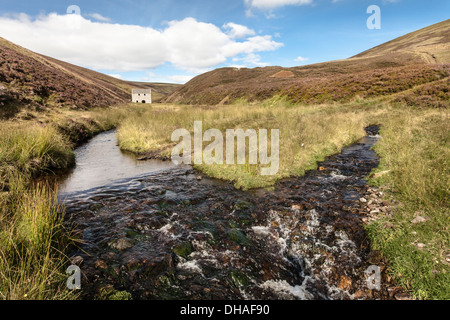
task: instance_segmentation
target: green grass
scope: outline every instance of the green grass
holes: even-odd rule
[[[0,224],[1,228],[0,235],[0,299],[17,300],[42,300],[65,299],[73,297],[73,294],[66,290],[64,285],[67,278],[63,271],[69,261],[63,253],[71,241],[63,228],[61,210],[53,200],[53,192],[47,185],[41,185],[34,187],[25,187],[25,183],[18,178],[11,185],[10,195],[7,203],[3,202],[0,211],[1,217]]]
[[[388,174],[370,182],[389,187],[390,193],[400,204],[392,216],[385,216],[368,227],[368,231],[374,248],[382,250],[389,261],[392,276],[405,287],[411,290],[415,297],[425,299],[450,299],[450,237],[449,182],[450,170],[449,125],[447,112],[435,110],[406,110],[393,112],[390,117],[383,119],[382,138],[375,148],[381,159],[380,167],[375,171],[391,170]],[[418,215],[426,218],[427,222],[415,224],[410,222]],[[418,243],[424,244],[424,248],[418,248]],[[386,229],[386,225],[393,226]]]
[[[47,185],[43,184],[33,185],[29,183],[36,177],[45,172],[66,168],[74,163],[74,155],[67,140],[52,126],[43,126],[30,122],[9,122],[1,121],[0,126],[0,284],[0,299],[64,299],[71,295],[61,287],[63,277],[61,268],[68,262],[63,252],[69,242],[62,226],[62,212],[54,199],[54,191]]]
[[[48,170],[65,168],[74,163],[74,155],[67,142],[57,131],[54,127],[50,126],[44,127],[34,123],[26,123],[0,122],[0,178],[3,183],[8,182],[8,176],[12,174],[18,173],[32,176],[44,169]]]

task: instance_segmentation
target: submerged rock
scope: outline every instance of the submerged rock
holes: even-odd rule
[[[193,246],[192,246],[191,242],[185,242],[183,243],[178,245],[173,248],[173,252],[179,256],[184,257],[182,258],[187,258],[194,250]]]
[[[114,249],[121,251],[128,249],[134,246],[134,244],[131,239],[123,238],[111,243],[110,244],[109,246]]]

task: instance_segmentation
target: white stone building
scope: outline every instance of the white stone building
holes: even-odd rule
[[[147,103],[151,104],[152,102],[152,90],[150,89],[132,89],[132,102],[137,103]]]

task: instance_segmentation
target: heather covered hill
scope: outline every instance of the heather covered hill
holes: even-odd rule
[[[161,99],[178,86],[174,85],[157,84],[145,83],[133,83],[120,80],[110,76],[42,55],[33,52],[0,38],[0,117],[11,117],[25,106],[37,109],[52,107],[69,107],[75,109],[87,109],[93,107],[100,107],[129,102],[132,87],[149,88],[154,89],[154,101]]]
[[[126,86],[119,86],[119,80],[82,68],[34,53],[3,39],[0,39],[0,83],[8,91],[8,95],[16,96],[19,103],[40,106],[68,106],[83,109],[95,106],[105,106],[126,101],[128,94]]]
[[[291,102],[306,103],[344,102],[359,97],[391,96],[396,100],[409,101],[419,92],[436,92],[433,98],[418,99],[428,105],[438,107],[447,106],[450,99],[446,80],[450,75],[449,63],[450,41],[450,19],[404,36],[348,59],[291,68],[271,67],[248,69],[222,68],[201,75],[193,79],[163,101],[193,104],[224,104],[242,98],[251,101],[260,101],[277,95],[287,97]],[[422,85],[429,89],[419,89]]]

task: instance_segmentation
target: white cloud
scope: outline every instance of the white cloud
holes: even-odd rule
[[[244,64],[237,66],[246,67],[253,67],[255,66],[260,67],[264,67],[269,65],[270,64],[261,61],[261,56],[257,54],[253,53],[250,53],[241,58],[235,57],[237,58],[233,58],[233,62],[243,62]]]
[[[314,1],[312,0],[244,0],[246,5],[250,8],[254,8],[264,10],[269,10],[289,5],[305,5],[310,4]]]
[[[227,34],[228,34],[230,38],[235,39],[245,38],[246,37],[255,35],[255,31],[245,26],[229,22],[222,27],[227,30]]]
[[[294,61],[299,62],[305,62],[309,60],[309,58],[305,58],[305,57],[298,56],[295,60],[294,58]]]
[[[284,44],[276,42],[272,40],[271,36],[265,35],[267,36],[256,36],[248,38],[245,42],[231,42],[227,44],[224,48],[224,53],[229,57],[233,57],[238,55],[242,53],[250,54],[251,53],[265,51],[272,51],[280,48]]]
[[[90,13],[92,14],[87,14],[87,16],[92,18],[98,21],[105,22],[110,22],[111,20],[110,18],[102,16],[101,14],[95,13]]]
[[[145,71],[145,76],[143,76],[138,80],[144,82],[149,82],[156,77],[158,76],[155,73],[148,71],[146,73]]]
[[[169,26],[162,34],[163,38],[167,45],[169,53],[169,61],[181,68],[194,69],[203,69],[211,66],[220,64],[226,61],[227,57],[223,50],[231,41],[229,37],[213,24],[198,22],[192,18],[187,18],[181,21],[175,21],[169,22]]]
[[[29,49],[59,59],[98,70],[111,70],[116,72],[147,70],[162,65],[167,62],[171,63],[178,67],[191,72],[200,72],[225,62],[230,58],[245,54],[275,50],[284,44],[273,41],[271,36],[267,35],[255,36],[250,28],[228,22],[226,33],[213,24],[200,22],[192,18],[187,18],[180,21],[171,21],[161,30],[133,25],[125,25],[92,21],[81,16],[73,14],[63,15],[52,13],[33,19],[24,14],[0,17],[0,36]]]

